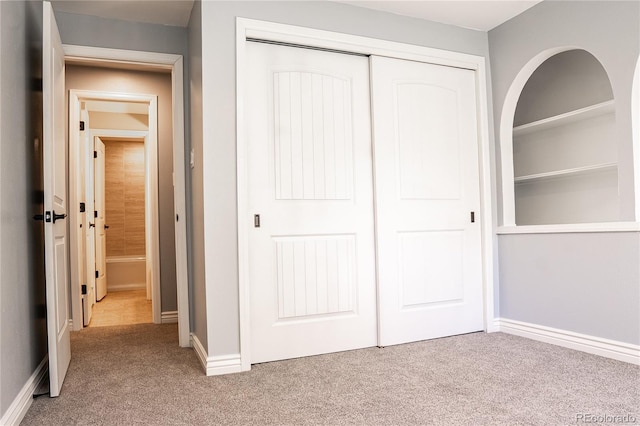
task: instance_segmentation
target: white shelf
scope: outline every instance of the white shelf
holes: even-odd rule
[[[515,177],[514,181],[516,184],[521,183],[530,182],[547,179],[580,175],[598,171],[602,171],[615,170],[617,167],[617,163],[604,163],[595,165],[560,170],[535,174]]]
[[[547,118],[515,127],[512,132],[514,137],[528,134],[579,121],[603,115],[614,112],[615,108],[615,100],[611,100],[572,111]]]
[[[600,233],[623,232],[640,232],[640,222],[600,222],[596,223],[570,224],[534,225],[517,226],[515,225],[505,226],[501,226],[496,229],[496,234],[501,235],[528,234],[570,233]]]

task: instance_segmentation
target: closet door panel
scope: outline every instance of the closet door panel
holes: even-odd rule
[[[367,58],[289,47],[249,43],[247,77],[250,100],[246,105],[248,145],[249,217],[249,272],[251,303],[251,363],[263,362],[371,346],[376,345],[376,298],[369,67]]]
[[[479,186],[475,83],[474,71],[388,58],[371,57],[372,78],[374,149],[379,317],[379,345],[383,346],[476,331],[483,329],[480,230],[479,222],[471,223],[471,211],[477,217],[479,213]]]

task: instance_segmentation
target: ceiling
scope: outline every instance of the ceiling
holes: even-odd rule
[[[529,1],[521,0],[472,0],[426,1],[422,0],[398,1],[335,0],[353,5],[437,22],[484,31],[488,31],[530,8],[542,0]]]
[[[186,27],[188,23],[194,1],[190,0],[51,0],[53,8],[56,11],[114,19]]]
[[[488,31],[540,2],[542,0],[468,0],[428,1],[422,0],[404,1],[334,0],[342,3],[433,21],[484,31]],[[52,0],[54,10],[69,13],[98,16],[108,18],[185,27],[187,26],[194,0]]]

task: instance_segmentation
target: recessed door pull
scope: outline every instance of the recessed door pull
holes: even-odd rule
[[[259,228],[260,226],[260,216],[259,214],[255,214],[254,217],[254,226],[255,228]]]

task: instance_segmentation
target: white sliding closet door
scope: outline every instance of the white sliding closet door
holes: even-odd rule
[[[379,345],[383,346],[483,330],[483,297],[481,273],[481,233],[479,219],[479,184],[475,84],[473,71],[429,64],[378,57],[371,57],[373,106],[379,304]],[[475,212],[475,223],[471,222],[471,212]]]
[[[376,345],[376,301],[372,167],[370,124],[369,65],[367,58],[305,49],[248,42],[246,78],[248,95],[245,102],[249,216],[244,219],[249,223],[249,260],[251,339],[251,362],[255,363],[339,351]]]

